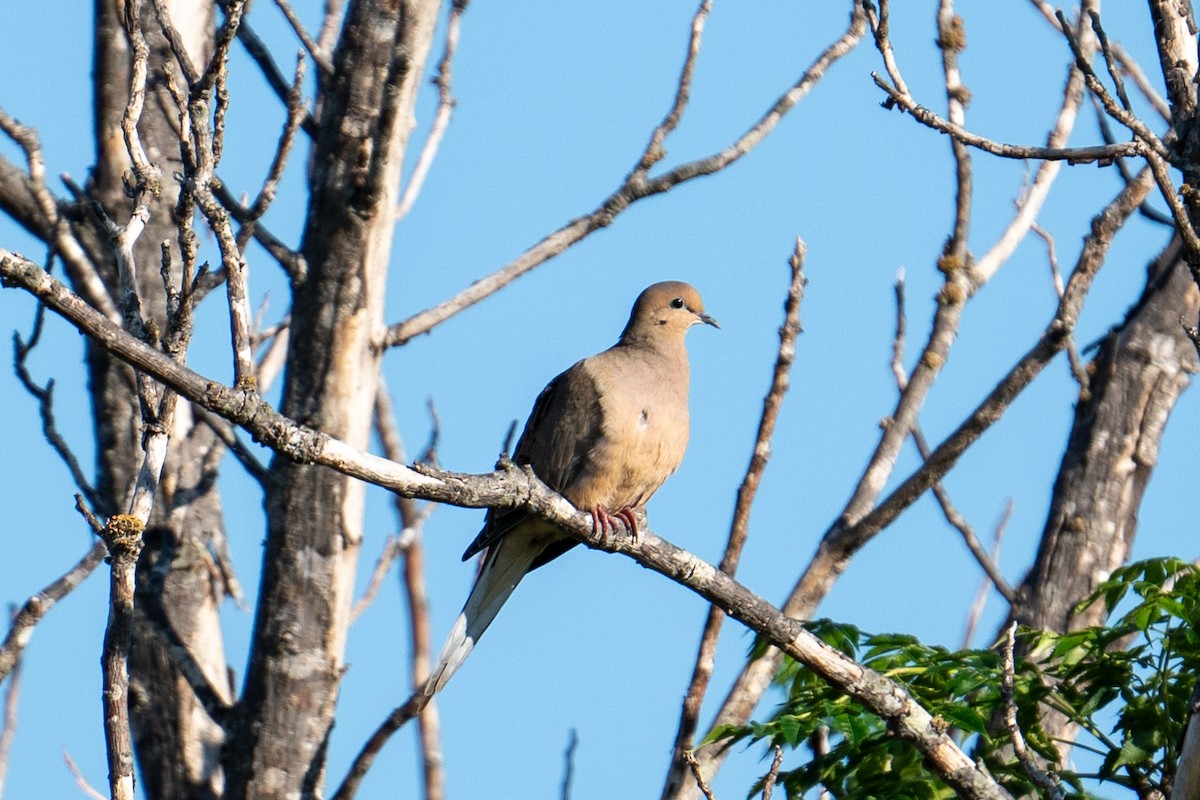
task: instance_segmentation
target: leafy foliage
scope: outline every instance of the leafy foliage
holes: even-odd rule
[[[1132,788],[1156,787],[1169,790],[1191,696],[1200,670],[1200,639],[1193,624],[1200,619],[1200,570],[1185,561],[1167,558],[1143,561],[1120,569],[1079,607],[1104,603],[1107,624],[1064,634],[1022,630],[1014,674],[1014,695],[1018,724],[1029,748],[1051,765],[1067,797],[1091,797],[1097,781]],[[924,763],[918,751],[889,732],[886,724],[853,700],[833,690],[812,672],[789,658],[776,676],[787,697],[769,720],[715,730],[709,740],[729,746],[743,740],[809,752],[806,761],[780,773],[779,782],[793,799],[823,786],[833,797],[854,800],[884,797],[902,800],[941,800],[955,795]],[[807,626],[826,643],[901,684],[1014,794],[1041,794],[1011,752],[1011,735],[999,721],[1005,703],[1000,692],[1003,663],[999,649],[951,651],[904,635],[864,633],[853,626],[818,619]],[[1076,746],[1098,753],[1101,764],[1095,773],[1073,773],[1058,763],[1059,755],[1037,720],[1046,707],[1056,710],[1078,723],[1084,735]]]

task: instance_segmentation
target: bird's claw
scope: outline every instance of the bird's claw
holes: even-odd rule
[[[638,539],[638,528],[632,507],[625,507],[612,513],[598,505],[591,510],[593,534],[600,536],[602,543],[606,546],[612,543],[613,539],[617,532],[616,523],[618,519],[632,542],[636,543]]]

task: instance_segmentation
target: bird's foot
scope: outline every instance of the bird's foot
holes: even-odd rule
[[[605,545],[611,543],[617,532],[616,522],[619,520],[631,540],[636,543],[638,539],[638,528],[632,507],[626,507],[611,513],[597,504],[591,511],[593,533],[599,535]]]

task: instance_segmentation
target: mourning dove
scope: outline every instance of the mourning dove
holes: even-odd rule
[[[671,281],[653,284],[639,295],[619,341],[610,349],[580,361],[555,378],[539,395],[512,457],[517,465],[528,465],[540,479],[593,518],[593,529],[612,533],[618,519],[632,536],[638,534],[634,514],[681,464],[689,436],[688,388],[689,365],[684,343],[685,333],[695,324],[719,325],[705,311],[698,291],[686,283]],[[524,575],[565,552],[578,543],[553,525],[523,510],[489,510],[482,530],[463,555],[464,560],[485,552],[474,587],[424,688],[427,697],[443,689]]]

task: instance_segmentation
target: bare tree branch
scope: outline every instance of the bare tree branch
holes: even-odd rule
[[[795,359],[796,340],[802,329],[799,313],[806,281],[803,268],[806,245],[798,237],[789,264],[791,273],[788,294],[784,304],[784,321],[779,330],[780,342],[769,389],[764,401],[752,454],[746,473],[738,490],[731,530],[719,568],[731,576],[735,574],[748,534],[750,512],[769,457],[776,424],[784,396],[790,386],[790,372]],[[665,793],[669,793],[685,779],[688,766],[686,757],[692,750],[702,704],[710,683],[715,663],[715,653],[724,618],[721,608],[713,606],[709,610],[701,635],[700,645],[687,691],[684,698],[674,745],[674,754],[667,776]]]
[[[28,599],[14,616],[9,629],[0,647],[0,681],[4,680],[13,670],[23,650],[30,640],[36,625],[54,605],[80,584],[103,560],[107,552],[104,543],[97,541],[80,560],[62,576]]]
[[[2,797],[9,764],[12,745],[15,735],[18,718],[18,709],[21,686],[21,662],[19,654],[9,676],[8,684],[3,705],[3,711],[0,717],[0,797]],[[9,612],[10,619],[16,619],[16,608],[10,605]]]
[[[1042,789],[1051,800],[1063,800],[1064,796],[1056,778],[1046,773],[1037,766],[1027,748],[1025,739],[1018,725],[1017,710],[1014,700],[1014,649],[1017,624],[1014,620],[1007,628],[1002,651],[1003,657],[1003,666],[1000,691],[1004,704],[1004,724],[1010,735],[1015,755],[1028,776]]]
[[[470,0],[457,0],[452,5],[448,22],[443,55],[439,61],[434,82],[438,90],[439,102],[430,131],[394,215],[396,220],[402,219],[408,214],[418,197],[438,151],[457,101],[452,96],[452,66],[460,34],[462,16]]]
[[[109,773],[109,787],[112,800],[134,800],[134,769],[128,705],[128,660],[133,628],[134,573],[142,545],[143,521],[131,515],[116,515],[110,518],[102,535],[108,550],[111,566],[109,618],[105,633],[102,659],[104,726]]]
[[[772,132],[781,120],[820,80],[831,65],[854,49],[865,32],[865,18],[861,9],[856,3],[848,28],[838,39],[826,48],[788,91],[781,95],[762,117],[735,141],[722,150],[707,157],[683,164],[655,177],[650,177],[636,168],[616,190],[594,210],[569,222],[537,243],[500,270],[476,281],[471,286],[444,302],[389,327],[379,346],[385,348],[403,344],[494,293],[514,280],[577,243],[592,233],[611,224],[614,218],[638,200],[665,192],[692,179],[720,171],[747,154]]]
[[[1095,217],[1058,309],[1037,343],[1028,351],[959,427],[932,452],[919,469],[855,524],[845,513],[826,531],[815,555],[783,605],[784,612],[794,619],[808,618],[856,552],[952,467],[960,455],[990,427],[1050,360],[1065,346],[1067,335],[1073,331],[1091,281],[1104,260],[1111,239],[1147,195],[1151,187],[1150,173],[1143,169],[1135,182],[1128,185]],[[734,682],[712,725],[744,724],[752,714],[783,658],[779,650],[769,649],[766,654],[747,663]],[[723,760],[725,751],[710,747],[700,750],[706,773],[711,775]]]
[[[333,67],[328,55],[317,42],[311,36],[287,0],[275,0],[276,5],[282,12],[305,49],[321,71],[327,75],[332,73]]]
[[[95,790],[87,780],[66,750],[64,748],[63,753],[63,758],[66,765],[75,780],[77,785],[84,794],[92,800],[110,800],[106,796]]]
[[[111,323],[33,263],[0,249],[0,278],[27,288],[106,349],[190,399],[242,426],[282,455],[303,463],[319,463],[400,494],[469,507],[527,508],[590,547],[624,554],[701,595],[888,721],[902,738],[912,743],[961,797],[1006,799],[1009,795],[981,770],[946,735],[944,730],[901,686],[856,663],[810,634],[796,619],[775,608],[714,567],[643,529],[637,543],[594,531],[590,517],[547,488],[531,473],[511,465],[491,475],[464,475],[424,467],[420,472],[356,449],[328,435],[304,427],[274,412],[254,393],[219,386],[141,342]],[[397,708],[361,753],[335,798],[348,800],[390,733],[421,710],[426,698],[419,689],[407,704]],[[110,553],[123,564],[141,534],[135,519],[123,514],[108,523]],[[114,665],[119,666],[121,612],[126,608],[114,588],[114,623],[110,652]],[[132,790],[132,773],[114,768],[114,793],[128,781]],[[109,672],[113,698],[120,695],[120,668]],[[115,740],[121,720],[109,717]],[[119,768],[123,750],[113,753]]]

